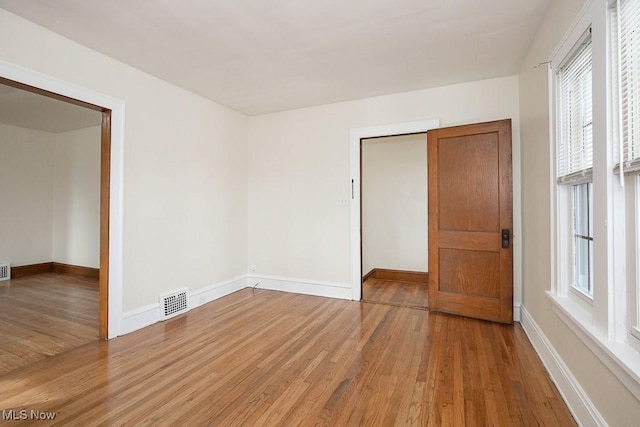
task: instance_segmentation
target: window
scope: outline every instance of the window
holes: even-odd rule
[[[574,240],[573,244],[574,258],[574,286],[580,291],[590,296],[593,296],[593,238],[592,234],[593,226],[593,198],[592,191],[593,185],[589,183],[573,185],[573,226]]]
[[[571,224],[567,224],[565,231],[560,229],[562,244],[568,253],[565,259],[572,260],[572,265],[559,266],[568,270],[566,276],[573,288],[589,299],[593,296],[593,187],[592,183],[593,149],[592,67],[591,33],[589,29],[581,38],[574,52],[557,73],[558,101],[558,126],[557,163],[558,185],[569,188],[560,189],[562,209],[571,212]]]
[[[593,143],[592,88],[592,54],[590,34],[590,29],[585,39],[580,45],[578,50],[560,70],[558,74],[559,98],[560,96],[559,115],[560,137],[558,151],[558,175],[560,183],[572,181],[578,174],[582,176],[587,175],[593,164]]]
[[[609,0],[606,8],[600,0],[587,0],[583,9],[550,59],[551,113],[550,117],[552,140],[556,155],[556,169],[552,176],[552,255],[554,259],[553,284],[548,294],[553,303],[554,312],[639,400],[640,397],[640,83],[640,0]]]
[[[620,158],[624,169],[635,172],[640,171],[640,0],[618,0],[613,7],[611,15],[613,62],[612,60],[613,78],[615,88],[614,93],[617,101],[614,106],[615,117],[617,122],[614,127],[621,147]]]
[[[628,174],[624,178],[625,185],[624,198],[625,234],[623,244],[625,248],[626,256],[625,260],[626,270],[627,298],[627,323],[630,327],[629,334],[636,339],[640,340],[640,330],[639,326],[640,314],[639,270],[640,266],[637,261],[640,251],[640,175],[636,174]]]
[[[626,254],[626,277],[628,301],[628,332],[637,339],[640,339],[640,278],[638,261],[640,236],[639,218],[640,210],[640,137],[640,0],[618,0],[612,5],[610,17],[611,34],[613,101],[612,110],[613,121],[612,127],[617,154],[615,172],[619,175],[621,185],[627,185],[622,204],[625,218],[626,234],[623,244]]]

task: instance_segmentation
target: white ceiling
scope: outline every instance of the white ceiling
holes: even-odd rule
[[[100,112],[36,94],[9,86],[0,84],[0,123],[31,129],[54,133],[58,133],[85,128],[102,124]]]
[[[135,0],[0,0],[1,7],[109,56],[244,113],[251,115],[516,74],[551,0]]]

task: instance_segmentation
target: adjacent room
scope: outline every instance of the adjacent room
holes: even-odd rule
[[[426,133],[366,139],[361,141],[362,199],[362,259],[363,282],[362,301],[423,308],[428,308],[427,197],[427,140]]]
[[[100,233],[100,113],[7,85],[0,85],[0,139],[2,179],[0,186],[4,207],[0,212],[0,228],[4,237],[0,242],[0,259],[10,266],[11,280],[0,281],[0,302],[2,321],[0,325],[0,372],[7,372],[98,339],[98,292]]]
[[[3,420],[82,425],[539,425],[632,426],[640,419],[640,277],[638,273],[640,193],[640,93],[640,0],[426,0],[203,2],[0,0],[0,80],[0,117],[13,114],[18,121],[0,120],[0,280],[0,317],[0,404]],[[62,116],[49,116],[41,128],[15,88],[71,103],[73,120],[88,112],[89,122],[65,125]]]

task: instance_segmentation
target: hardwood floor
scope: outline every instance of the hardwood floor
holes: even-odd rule
[[[98,335],[98,287],[97,280],[74,276],[50,273],[19,278],[0,282],[0,374],[6,373],[20,367],[96,340]]]
[[[511,425],[576,425],[520,327],[496,324],[402,307],[348,301],[270,291],[245,289],[193,310],[184,315],[113,340],[94,342],[0,376],[0,410],[55,412],[56,420],[37,424],[84,425],[333,425]]]
[[[428,286],[427,284],[367,278],[364,282],[362,289],[363,301],[374,303],[416,308],[428,308]]]

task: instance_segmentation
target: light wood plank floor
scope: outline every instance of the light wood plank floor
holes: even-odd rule
[[[362,290],[363,294],[363,300],[367,302],[393,305],[398,306],[418,308],[428,308],[428,286],[425,284],[368,278],[363,284]]]
[[[39,360],[85,344],[98,339],[98,280],[74,276],[48,273],[0,282],[0,375]]]
[[[566,426],[575,424],[520,327],[502,325],[388,305],[364,303],[261,290],[245,289],[196,309],[187,314],[110,341],[94,342],[0,376],[0,409],[51,411],[56,413],[55,423],[62,425],[288,425],[434,425],[543,425]]]

